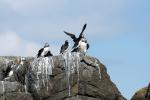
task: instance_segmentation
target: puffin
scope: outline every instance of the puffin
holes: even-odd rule
[[[69,43],[67,39],[65,42],[61,47],[60,54],[64,54],[67,50],[69,46]]]
[[[86,28],[87,24],[84,24],[84,25],[80,34],[77,38],[74,34],[64,31],[65,34],[69,36],[73,39],[74,45],[72,48],[73,49],[72,52],[79,52],[86,53],[89,48],[89,45],[86,38],[85,38],[83,33]]]
[[[50,50],[50,47],[48,43],[45,43],[44,47],[39,50],[37,56],[37,58],[42,57],[46,57],[53,56],[53,55]]]
[[[4,76],[5,78],[10,76],[10,72],[11,74],[13,69],[14,63],[12,60],[11,62],[9,62],[7,67],[5,71],[4,72]]]
[[[17,69],[21,66],[18,65],[23,65],[26,60],[27,59],[23,57],[19,57],[21,58],[18,58],[16,62],[17,62],[17,66],[15,63],[13,66],[11,66],[10,72],[9,70],[8,77],[9,77],[13,75],[15,70],[19,70]]]

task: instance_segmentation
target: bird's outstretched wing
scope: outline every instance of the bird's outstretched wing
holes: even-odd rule
[[[77,38],[76,37],[74,34],[64,31],[64,33],[71,37],[73,40],[75,42]]]
[[[81,36],[86,28],[87,24],[84,24],[84,25],[81,32],[79,37],[81,37]]]

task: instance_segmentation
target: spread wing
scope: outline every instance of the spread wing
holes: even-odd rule
[[[64,33],[71,37],[73,40],[75,42],[77,38],[76,37],[74,34],[64,31]]]
[[[75,49],[73,48],[78,48],[79,46],[79,41],[76,41],[73,46],[72,48]]]
[[[79,37],[81,37],[83,33],[86,28],[87,24],[84,24],[84,25],[81,32]]]

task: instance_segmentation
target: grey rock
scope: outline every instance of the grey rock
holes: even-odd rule
[[[17,82],[12,82],[4,81],[0,81],[0,94],[8,93],[15,92],[20,92],[24,90],[24,87],[20,84]]]
[[[150,82],[149,85],[143,88],[142,88],[136,92],[135,93],[132,97],[131,100],[150,100]]]
[[[34,100],[32,96],[30,95],[32,94],[20,92],[13,92],[11,93],[5,93],[4,95],[0,95],[0,100]]]
[[[121,94],[114,83],[111,81],[106,68],[98,59],[88,56],[80,54],[72,53],[73,54],[68,53],[67,54],[50,57],[44,58],[26,58],[28,63],[20,68],[20,69],[16,71],[17,77],[14,75],[16,83],[16,84],[20,84],[20,91],[16,89],[15,94],[21,95],[27,98],[29,98],[29,100],[35,99],[36,100],[125,100],[125,99]],[[5,59],[13,60],[13,61],[18,58],[16,57],[0,57],[0,63],[1,69],[5,69],[3,68],[3,64]],[[9,93],[9,97],[11,95],[10,94],[14,95],[13,92],[8,92],[5,92],[5,94]],[[25,92],[25,85],[27,88],[28,93]],[[0,88],[2,89],[2,87],[0,84]],[[10,100],[12,99],[8,99],[6,100]],[[3,94],[3,92],[0,93]],[[16,100],[18,99],[13,99]]]
[[[150,82],[147,88],[147,90],[145,96],[145,100],[150,100]]]

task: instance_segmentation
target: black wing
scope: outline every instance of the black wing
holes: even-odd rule
[[[87,24],[84,24],[84,25],[81,32],[79,37],[81,37],[83,33],[86,28]]]
[[[4,77],[8,77],[9,73],[12,69],[11,66],[8,66],[5,72],[4,73]]]
[[[77,52],[78,50],[78,48],[74,48],[71,52]]]
[[[64,50],[64,43],[61,47],[60,53],[62,53]]]
[[[73,40],[75,42],[77,38],[76,37],[74,34],[66,32],[65,30],[64,33],[70,36]]]
[[[48,52],[45,56],[44,54],[44,57],[54,56],[53,55],[49,50]]]
[[[72,48],[76,48],[77,47],[79,43],[79,39],[77,39],[77,40],[74,44]]]
[[[87,42],[87,48],[88,50],[90,46]]]
[[[67,49],[69,45],[67,45],[63,44],[61,47],[60,53],[62,53]]]
[[[44,48],[42,48],[38,51],[37,58],[40,57],[42,52]]]

